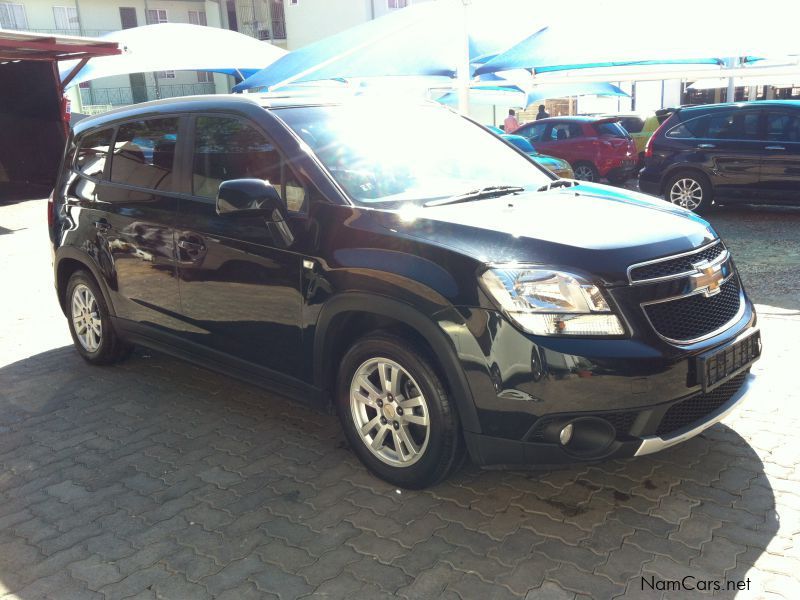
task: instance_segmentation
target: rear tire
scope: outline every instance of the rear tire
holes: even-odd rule
[[[699,214],[703,214],[715,208],[713,197],[713,189],[708,179],[704,174],[693,171],[681,171],[670,177],[664,189],[664,199],[670,202]]]
[[[431,367],[432,359],[404,339],[387,333],[375,333],[361,339],[352,346],[342,359],[338,375],[336,399],[338,413],[349,444],[367,468],[375,475],[396,486],[411,489],[421,489],[443,481],[459,466],[465,454],[458,415],[440,378]]]
[[[599,173],[596,167],[592,163],[585,161],[578,161],[573,166],[574,175],[576,179],[589,182],[597,182],[599,179]]]
[[[130,354],[131,346],[121,340],[113,329],[108,308],[95,280],[87,271],[79,270],[71,275],[66,288],[65,305],[69,328],[76,350],[88,362],[95,365],[106,365],[116,363]]]

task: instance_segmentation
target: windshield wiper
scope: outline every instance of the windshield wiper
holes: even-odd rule
[[[541,192],[548,191],[555,188],[562,187],[571,187],[579,184],[576,180],[562,179],[558,179],[538,188],[536,192]]]
[[[446,198],[429,201],[424,204],[425,207],[431,207],[458,203],[501,196],[525,191],[523,187],[517,186],[497,185],[499,186],[488,186],[480,188]]]

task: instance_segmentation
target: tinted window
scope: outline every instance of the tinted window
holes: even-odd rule
[[[178,118],[166,118],[128,123],[120,126],[116,139],[112,161],[111,174],[112,181],[141,187],[154,190],[168,191],[173,190],[173,170],[178,131]]]
[[[269,181],[286,202],[288,210],[295,212],[302,210],[305,200],[305,190],[274,146],[259,130],[240,119],[228,117],[198,117],[196,122],[192,185],[194,195],[215,199],[220,183],[227,180],[253,178]]]
[[[708,121],[707,129],[705,136],[710,139],[756,139],[758,132],[758,113],[754,111],[729,111],[713,113],[707,117]]]
[[[623,138],[629,137],[628,133],[618,122],[606,122],[604,123],[595,123],[594,127],[599,136],[607,136]]]
[[[558,123],[553,125],[547,138],[551,141],[570,139],[580,137],[583,135],[582,127],[577,123]]]
[[[76,158],[75,166],[78,171],[85,175],[99,179],[102,178],[114,130],[108,129],[84,136],[80,143]]]
[[[545,132],[548,126],[547,124],[539,123],[540,124],[535,124],[525,128],[517,132],[519,135],[523,135],[533,142],[538,141],[542,141]]]
[[[796,142],[800,142],[800,115],[785,113],[767,113],[767,139],[771,141]]]

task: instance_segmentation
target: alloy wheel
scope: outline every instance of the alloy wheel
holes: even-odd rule
[[[85,284],[78,284],[73,291],[71,301],[71,317],[76,335],[80,343],[87,352],[97,352],[102,339],[102,322],[99,311],[97,300],[91,290]]]
[[[356,431],[367,448],[378,460],[395,467],[407,467],[416,463],[424,454],[430,438],[430,420],[427,402],[420,388],[412,376],[396,362],[386,358],[373,358],[364,362],[356,371],[352,379],[350,389],[350,407]]]
[[[574,175],[576,179],[590,182],[594,181],[594,173],[592,168],[586,165],[578,165],[574,170]]]
[[[670,190],[669,197],[670,202],[692,211],[696,210],[701,204],[703,200],[703,191],[699,182],[690,178],[682,178],[675,181]]]

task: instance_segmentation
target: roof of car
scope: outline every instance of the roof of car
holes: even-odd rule
[[[580,116],[574,115],[572,116],[564,116],[550,117],[536,120],[532,123],[544,123],[560,121],[564,121],[588,123],[594,122],[608,117],[598,116]]]
[[[326,106],[368,100],[369,95],[356,93],[351,90],[342,90],[324,91],[314,90],[308,92],[266,93],[201,95],[170,98],[135,104],[122,107],[97,115],[83,119],[75,125],[75,131],[79,132],[118,120],[143,116],[157,116],[160,112],[165,114],[211,110],[215,111],[254,108],[278,109],[291,107],[314,106]],[[443,106],[437,103],[420,99],[420,104]]]
[[[758,100],[756,101],[747,101],[731,103],[706,104],[698,105],[687,105],[683,106],[678,110],[685,111],[705,110],[723,108],[741,108],[753,106],[791,106],[796,108],[800,108],[800,100]]]

